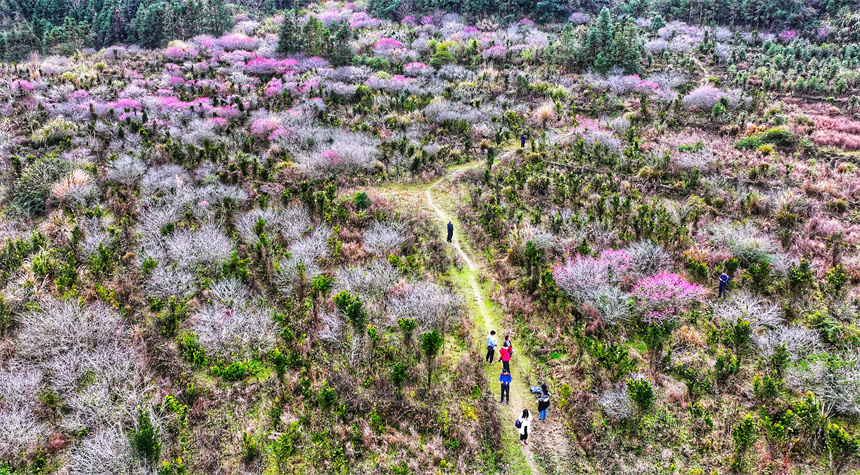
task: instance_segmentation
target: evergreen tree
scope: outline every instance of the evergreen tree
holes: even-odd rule
[[[279,39],[277,47],[277,51],[282,53],[289,54],[296,53],[302,50],[302,33],[295,10],[289,10],[284,16],[279,35]]]

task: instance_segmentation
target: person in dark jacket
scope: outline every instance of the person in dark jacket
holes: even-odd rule
[[[453,235],[454,231],[454,227],[452,222],[450,220],[447,226],[447,242],[452,242]]]
[[[512,381],[512,377],[507,369],[503,369],[499,379],[501,386],[501,394],[500,403],[504,403],[509,404],[510,390],[510,384]]]
[[[719,290],[718,299],[721,297],[724,301],[726,298],[726,293],[727,285],[729,281],[729,277],[724,271],[719,278]]]
[[[526,141],[526,137],[523,133],[520,138],[521,142],[521,148],[524,148]]]
[[[550,401],[549,394],[546,384],[541,384],[541,393],[537,397],[539,416],[539,420],[543,420],[547,418],[547,411],[550,404],[549,399]]]

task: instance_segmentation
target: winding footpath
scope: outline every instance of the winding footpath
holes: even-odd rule
[[[548,420],[538,421],[535,400],[529,389],[529,381],[537,385],[530,360],[522,348],[517,346],[516,333],[511,337],[516,350],[511,362],[512,383],[510,393],[510,405],[498,404],[501,363],[485,364],[485,374],[491,393],[486,397],[492,397],[496,402],[501,425],[504,456],[502,474],[539,474],[566,473],[564,466],[572,452],[569,438],[565,434],[565,426],[553,415],[554,406],[551,406]],[[512,327],[512,323],[506,323],[501,311],[490,299],[491,287],[490,279],[479,279],[479,276],[490,276],[491,272],[479,260],[467,236],[462,233],[452,208],[457,195],[452,188],[454,180],[463,173],[481,165],[480,161],[450,168],[445,175],[428,185],[411,187],[387,186],[376,188],[376,192],[401,204],[411,204],[432,212],[438,218],[440,233],[444,235],[445,222],[452,221],[455,225],[453,251],[465,265],[459,270],[453,267],[450,271],[451,280],[467,304],[474,323],[474,340],[480,347],[475,349],[475,355],[483,360],[485,349],[483,344],[490,330],[495,330],[500,342]],[[532,417],[532,423],[529,433],[529,446],[522,447],[514,423],[524,409],[529,409]]]

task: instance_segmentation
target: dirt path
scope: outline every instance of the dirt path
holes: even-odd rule
[[[552,473],[562,468],[564,459],[569,455],[569,440],[562,425],[551,417],[544,421],[537,421],[536,403],[526,381],[533,380],[532,364],[521,349],[510,362],[513,381],[511,385],[510,405],[500,405],[504,441],[508,466],[504,473]],[[424,190],[424,201],[438,217],[441,223],[454,222],[456,227],[452,248],[465,264],[461,271],[452,270],[452,280],[460,287],[460,291],[466,299],[476,324],[476,340],[482,344],[490,330],[496,330],[500,344],[508,330],[501,312],[488,297],[491,291],[489,279],[478,279],[481,275],[489,277],[489,273],[475,256],[480,255],[473,250],[466,236],[459,231],[459,226],[450,208],[454,205],[455,193],[444,190],[460,174],[481,164],[474,164],[453,168],[443,177],[436,181]],[[522,448],[514,423],[524,408],[528,408],[533,418],[528,447]],[[498,377],[501,371],[501,363],[485,364],[485,373],[495,401],[499,393]],[[514,345],[516,350],[516,336],[513,337]]]

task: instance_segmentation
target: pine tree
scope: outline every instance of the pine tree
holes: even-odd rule
[[[284,19],[280,30],[277,51],[286,54],[298,53],[302,48],[302,32],[298,22],[298,18],[295,10],[290,10],[284,15]]]

